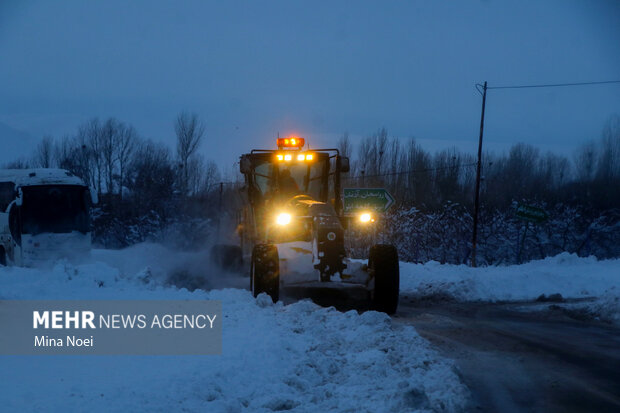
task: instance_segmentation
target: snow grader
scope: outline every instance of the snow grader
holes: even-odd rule
[[[348,228],[369,227],[376,224],[373,211],[357,211],[354,215],[344,213],[340,175],[349,172],[349,158],[340,155],[338,149],[304,149],[305,138],[291,136],[277,139],[277,149],[255,149],[240,157],[240,172],[246,177],[243,192],[244,204],[238,228],[243,256],[250,258],[250,286],[254,297],[266,292],[275,303],[279,299],[281,288],[294,287],[342,288],[359,287],[366,289],[373,309],[391,314],[397,310],[399,291],[399,264],[397,250],[393,245],[377,244],[370,248],[368,261],[348,259],[344,241]]]

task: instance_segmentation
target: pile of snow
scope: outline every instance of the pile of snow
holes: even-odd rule
[[[123,259],[126,252],[105,251],[94,254],[105,261],[75,265],[60,261],[49,269],[0,268],[0,299],[213,299],[222,301],[224,314],[222,356],[0,356],[0,405],[3,411],[197,411],[339,411],[346,412],[456,411],[464,409],[468,391],[460,382],[451,362],[440,357],[412,327],[392,324],[388,316],[375,312],[358,313],[353,311],[342,313],[330,308],[321,308],[306,300],[290,305],[274,304],[265,294],[254,299],[249,292],[241,289],[201,290],[190,291],[164,285],[156,279],[162,263],[155,261],[155,269],[136,269],[140,260],[136,254],[133,262]]]
[[[607,260],[599,261],[593,257],[583,258],[573,254],[563,253],[556,256],[537,261],[532,261],[523,265],[472,268],[464,265],[442,265],[436,262],[421,264],[401,263],[401,294],[410,294],[417,296],[440,294],[447,294],[458,300],[465,301],[483,300],[488,301],[510,301],[535,299],[543,294],[548,295],[559,293],[565,298],[597,297],[605,294],[615,285],[620,284],[620,260]]]
[[[511,301],[534,300],[543,295],[548,296],[560,294],[564,299],[577,298],[598,298],[593,304],[589,304],[584,307],[602,319],[611,322],[620,323],[620,291],[616,288],[620,283],[620,259],[598,261],[595,257],[582,258],[574,254],[563,253],[556,256],[520,265],[472,268],[464,265],[442,265],[436,262],[421,264],[401,263],[401,295],[409,295],[413,297],[438,296],[446,296],[461,301]]]
[[[601,319],[616,324],[620,324],[620,290],[614,286],[609,289],[602,295],[599,298],[596,302],[587,306],[587,309]]]
[[[121,250],[111,250],[97,249],[92,251],[92,256],[95,261],[105,263],[117,269],[123,274],[130,276],[141,273],[158,284],[186,287],[190,290],[201,289],[209,290],[219,288],[248,288],[248,278],[244,277],[237,273],[225,273],[213,270],[208,249],[187,252],[169,249],[157,243],[141,243]]]

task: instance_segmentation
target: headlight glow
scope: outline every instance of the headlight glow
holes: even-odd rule
[[[277,224],[283,226],[288,225],[291,221],[291,215],[287,213],[281,213],[277,216],[276,220]]]
[[[362,223],[367,223],[371,222],[372,218],[371,214],[369,213],[362,213],[359,218]]]

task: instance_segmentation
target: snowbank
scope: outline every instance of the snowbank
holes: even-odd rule
[[[620,291],[616,286],[620,286],[620,259],[599,261],[593,257],[583,258],[573,254],[563,253],[556,256],[515,266],[473,268],[463,265],[442,265],[436,262],[421,264],[401,263],[401,295],[408,295],[418,297],[437,295],[450,297],[460,301],[510,301],[533,300],[543,295],[561,294],[563,298],[598,298],[595,302],[581,305],[588,311],[606,321],[620,324]]]
[[[604,295],[614,286],[620,284],[620,260],[611,260],[597,261],[595,257],[582,258],[572,254],[564,253],[553,257],[514,266],[473,268],[463,265],[442,265],[436,262],[420,264],[401,263],[401,294],[421,295],[448,294],[458,300],[487,300],[491,301],[510,300],[528,300],[535,299],[543,294],[548,295],[558,293],[565,298],[596,297]]]
[[[247,290],[225,289],[206,292],[166,287],[156,280],[159,269],[140,269],[140,257],[135,253],[133,261],[123,257],[127,252],[99,251],[94,256],[106,261],[74,266],[62,261],[49,269],[0,268],[0,299],[216,299],[222,301],[224,312],[223,354],[219,356],[136,357],[132,356],[0,356],[0,405],[3,411],[219,411],[242,412],[291,410],[296,411],[388,412],[415,411],[458,411],[464,407],[467,391],[454,372],[452,363],[440,357],[412,327],[392,325],[390,317],[380,313],[367,312],[360,315],[353,311],[345,313],[304,301],[290,305],[274,304],[264,294],[255,300]]]
[[[596,315],[601,319],[612,323],[620,325],[620,290],[614,286],[601,295],[597,301],[587,307],[589,311]]]

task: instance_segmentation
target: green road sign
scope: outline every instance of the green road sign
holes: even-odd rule
[[[545,210],[541,208],[536,207],[522,204],[519,204],[516,210],[515,214],[517,218],[527,221],[537,223],[541,223],[547,220],[549,216]]]
[[[373,212],[381,213],[385,212],[394,204],[395,200],[387,190],[383,188],[344,188],[344,213],[350,213],[362,210],[375,211]]]

